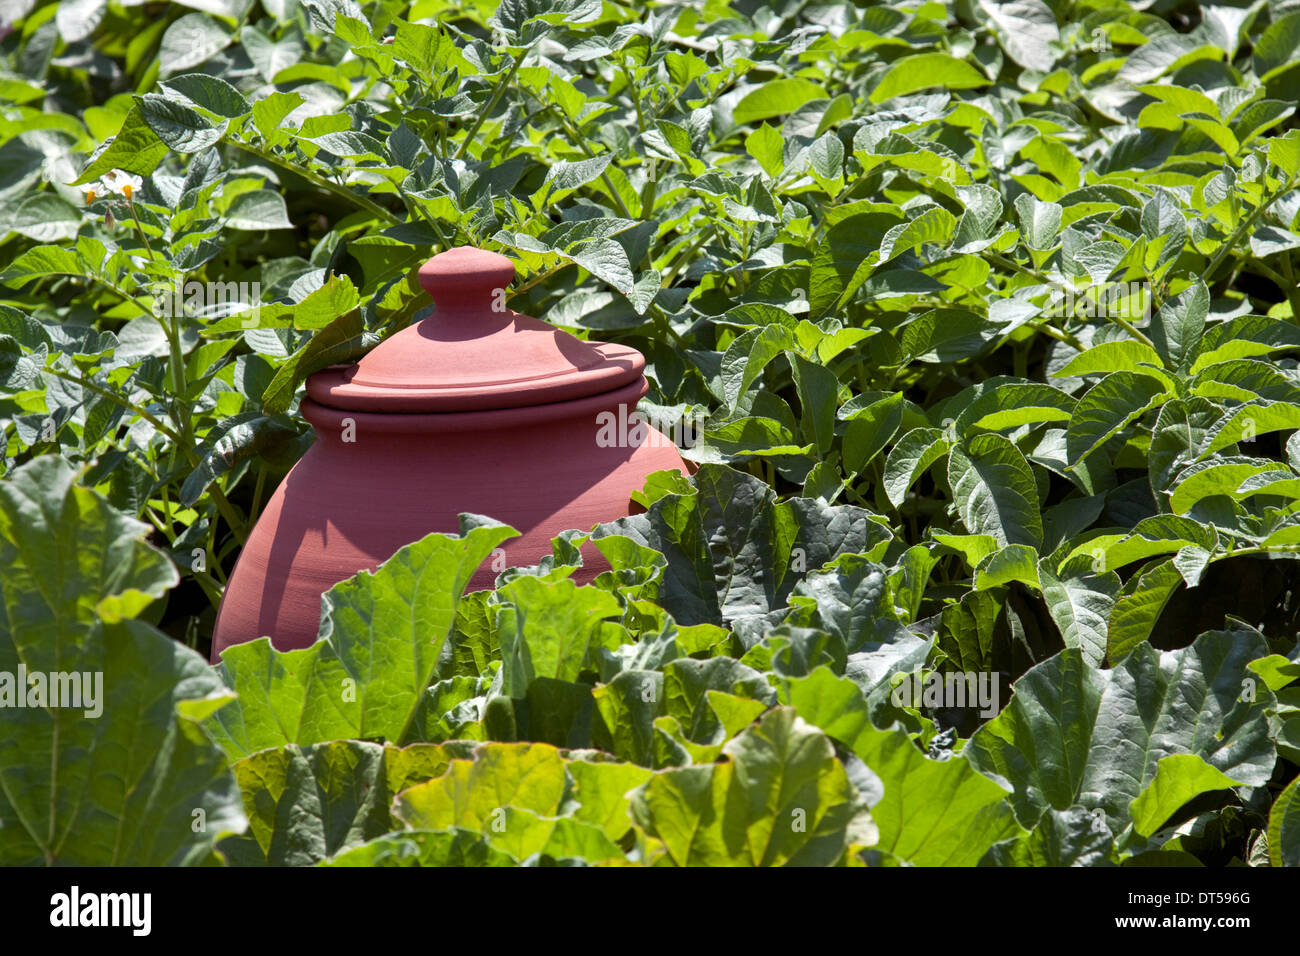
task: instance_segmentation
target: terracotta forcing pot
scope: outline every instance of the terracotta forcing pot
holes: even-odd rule
[[[217,617],[212,649],[214,662],[226,647],[266,635],[281,651],[307,646],[317,639],[323,593],[338,582],[382,563],[401,547],[434,532],[457,533],[460,512],[484,514],[516,527],[522,535],[503,544],[505,566],[533,564],[551,551],[550,539],[566,529],[585,529],[629,514],[630,496],[654,470],[686,469],[674,443],[661,433],[630,418],[647,389],[642,354],[625,346],[583,340],[504,307],[505,289],[514,276],[513,262],[501,255],[462,246],[434,256],[419,270],[420,282],[437,304],[434,314],[387,339],[353,366],[326,369],[309,377],[300,410],[316,431],[316,441],[271,497],[237,561]],[[575,581],[586,584],[607,565],[589,544]],[[488,561],[471,579],[470,590],[492,587],[497,572]]]

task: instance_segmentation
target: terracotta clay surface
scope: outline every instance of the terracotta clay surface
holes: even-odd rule
[[[601,411],[626,420],[646,390],[643,357],[633,349],[579,340],[530,317],[494,310],[514,272],[509,258],[473,249],[453,249],[432,258],[420,271],[421,280],[438,305],[434,315],[389,338],[353,367],[321,371],[309,379],[301,411],[317,432],[315,443],[272,496],[239,557],[219,612],[213,642],[213,661],[227,646],[267,635],[280,650],[307,646],[317,639],[323,591],[363,569],[373,569],[400,548],[433,532],[457,533],[459,513],[485,514],[515,527],[522,535],[503,544],[506,565],[532,564],[551,551],[550,538],[570,528],[582,529],[629,514],[630,496],[653,470],[686,469],[673,443],[653,429],[638,447],[602,447],[597,438]],[[584,584],[607,566],[590,544],[575,580]],[[491,587],[497,573],[486,563],[470,582],[470,590]]]

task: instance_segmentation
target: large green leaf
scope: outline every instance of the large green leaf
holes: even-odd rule
[[[292,743],[310,744],[343,738],[382,738],[395,743],[405,742],[414,727],[445,643],[454,627],[457,604],[472,574],[497,545],[517,532],[488,520],[464,516],[461,537],[434,533],[398,551],[374,572],[363,572],[325,592],[321,639],[309,647],[287,652],[275,651],[265,637],[226,649],[219,668],[222,680],[240,696],[236,704],[211,717],[206,725],[232,756],[242,757],[263,749]]]
[[[797,77],[789,77],[772,80],[749,92],[734,108],[732,117],[735,124],[747,124],[793,112],[810,100],[826,96],[824,89],[810,80]]]
[[[647,833],[663,841],[672,861],[679,866],[720,865],[742,866],[827,865],[836,861],[852,840],[866,835],[865,809],[827,737],[798,717],[793,708],[778,707],[723,748],[731,762],[669,770],[656,775],[638,790],[631,805],[634,818]]]
[[[234,768],[249,814],[251,834],[270,865],[311,865],[390,830],[383,747],[373,743],[342,740],[301,747],[294,745],[262,751],[235,762]]]
[[[1019,831],[1005,789],[980,774],[961,756],[942,761],[929,758],[919,750],[907,734],[897,730],[882,731],[871,725],[867,702],[858,687],[848,679],[836,677],[821,666],[806,677],[786,680],[782,697],[803,718],[850,748],[878,778],[882,790],[870,804],[872,818],[880,832],[876,848],[890,853],[898,859],[919,866],[973,866],[994,843],[1014,837]]]
[[[1139,372],[1117,371],[1107,376],[1088,391],[1078,403],[1067,428],[1067,448],[1072,462],[1079,462],[1152,408],[1156,407],[1172,394],[1167,385],[1156,378]]]
[[[481,831],[493,846],[521,861],[540,852],[556,858],[572,857],[598,861],[624,858],[612,841],[624,836],[633,826],[628,811],[631,791],[651,776],[650,771],[624,763],[591,762],[564,758],[557,749],[543,744],[481,744],[470,759],[454,759],[442,775],[405,790],[395,799],[394,812],[402,820],[418,829],[445,830],[452,827]]]
[[[1199,280],[1184,292],[1166,302],[1157,313],[1151,327],[1153,341],[1165,364],[1169,368],[1186,372],[1199,348],[1210,304],[1210,295],[1204,282]]]
[[[1175,591],[1185,583],[1174,561],[1170,560],[1153,561],[1131,577],[1123,586],[1111,612],[1107,636],[1107,656],[1112,661],[1118,661],[1149,638],[1162,612]]]
[[[1095,817],[1079,806],[1065,811],[1050,809],[1045,812],[1031,833],[1017,840],[1007,841],[992,847],[980,862],[981,866],[1041,867],[1086,866],[1106,866],[1112,864],[1114,853],[1113,838],[1106,827],[1098,825]]]
[[[929,467],[947,455],[953,443],[943,430],[935,428],[914,428],[903,435],[887,456],[884,468],[884,476],[886,495],[895,508],[902,504],[910,488]]]
[[[1208,764],[1197,754],[1171,754],[1159,760],[1155,776],[1134,801],[1130,809],[1135,833],[1149,837],[1177,811],[1194,798],[1208,792],[1230,788],[1240,783]]]
[[[872,92],[870,98],[876,104],[891,98],[938,86],[950,89],[970,89],[989,85],[990,81],[971,65],[950,55],[939,53],[925,53],[904,57],[894,62]]]
[[[1268,832],[1269,859],[1273,866],[1300,867],[1300,776],[1289,784],[1279,795],[1270,812]]]
[[[1089,666],[1080,650],[1069,648],[1027,672],[1016,683],[1014,696],[1001,714],[976,732],[963,751],[982,772],[999,775],[1012,783],[1017,817],[1026,826],[1034,825],[1049,808],[1064,811],[1075,805],[1101,810],[1116,837],[1132,822],[1130,805],[1155,778],[1160,760],[1172,754],[1194,754],[1217,770],[1249,786],[1261,786],[1271,775],[1275,756],[1262,703],[1240,700],[1248,663],[1267,652],[1261,635],[1245,631],[1217,631],[1204,633],[1188,648],[1163,653],[1143,643],[1110,671]]]
[[[120,514],[97,493],[75,485],[75,472],[61,458],[45,455],[25,464],[0,484],[0,700],[6,731],[0,738],[0,857],[5,865],[171,865],[203,862],[222,835],[241,832],[246,825],[235,782],[222,752],[199,730],[198,721],[232,700],[201,657],[145,623],[130,619],[177,580],[168,558],[142,541],[147,527]]]
[[[868,641],[888,642],[901,635],[901,629],[895,619],[886,570],[881,566],[858,555],[846,555],[833,562],[827,572],[814,572],[798,584],[790,600],[795,609],[789,620],[794,623],[807,626],[818,626],[843,639],[846,652],[853,653]]]
[[[570,579],[547,584],[536,577],[520,576],[496,592],[503,603],[493,608],[503,664],[503,693],[521,698],[535,679],[541,677],[571,682],[576,681],[586,659],[588,649],[603,620],[621,615],[622,607],[613,594],[595,587],[578,587]]]
[[[1035,547],[1041,545],[1043,532],[1041,514],[1036,485],[1030,466],[1015,445],[1001,435],[980,435],[954,447],[950,452],[948,466],[949,479],[962,521],[971,533],[992,535],[999,544],[1023,544]]]
[[[1042,0],[1014,0],[1007,2],[980,0],[979,7],[989,18],[999,42],[1016,63],[1029,69],[1046,72],[1051,69],[1057,58],[1052,46],[1060,41],[1060,35],[1052,8]]]
[[[664,554],[667,560],[659,602],[680,624],[720,623],[762,614],[784,607],[798,580],[842,553],[865,553],[889,541],[889,532],[864,510],[850,506],[831,506],[817,500],[797,498],[778,503],[772,488],[756,478],[722,466],[704,464],[693,478],[697,491],[689,495],[666,495],[655,502],[646,513],[602,525],[593,532],[595,539],[618,534]]]
[[[1108,638],[1108,622],[1121,586],[1120,578],[1112,571],[1063,575],[1059,577],[1051,571],[1050,563],[1045,559],[1038,568],[1044,601],[1061,634],[1066,647],[1078,648],[1090,664],[1098,666],[1105,660]]]

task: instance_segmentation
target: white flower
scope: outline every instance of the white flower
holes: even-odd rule
[[[84,202],[88,205],[92,203],[95,199],[110,192],[109,188],[101,179],[88,184],[84,184],[79,187],[83,194]]]
[[[120,195],[131,201],[143,185],[143,178],[116,169],[103,176],[106,184],[111,192]]]

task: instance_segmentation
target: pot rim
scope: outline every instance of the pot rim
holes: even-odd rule
[[[618,389],[569,400],[486,410],[431,412],[391,412],[354,410],[325,405],[306,396],[300,401],[299,412],[317,431],[341,429],[346,418],[368,431],[396,433],[427,433],[506,429],[533,425],[552,420],[590,415],[603,411],[612,410],[621,404],[630,406],[629,414],[636,410],[636,404],[649,390],[648,381],[642,377]]]

